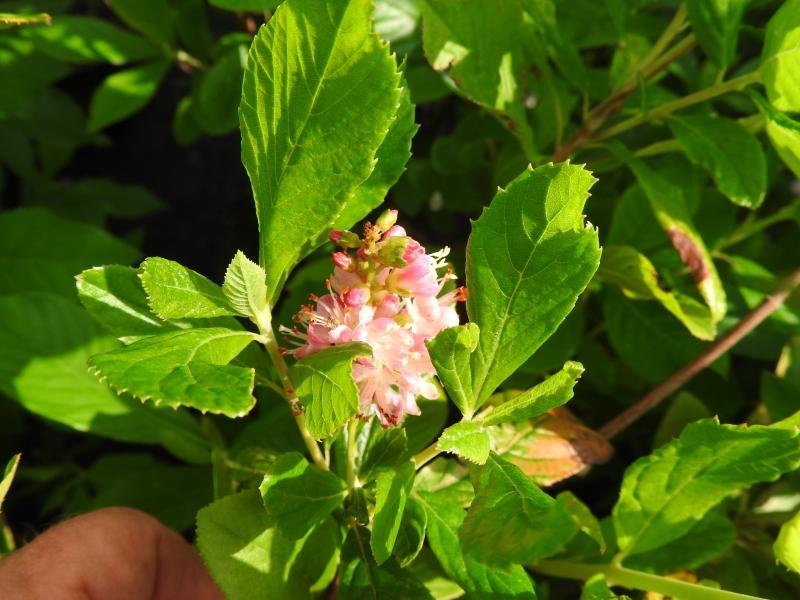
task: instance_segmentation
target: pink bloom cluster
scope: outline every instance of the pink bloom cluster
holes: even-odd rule
[[[352,342],[365,342],[372,350],[371,358],[358,358],[353,366],[353,375],[359,389],[361,415],[366,418],[376,413],[383,426],[397,425],[405,414],[419,415],[416,397],[438,398],[438,390],[432,382],[434,371],[425,343],[443,329],[457,325],[460,321],[454,305],[466,296],[463,287],[442,294],[445,283],[456,278],[449,268],[441,277],[437,272],[444,267],[448,249],[427,255],[424,246],[406,235],[405,229],[395,224],[398,211],[390,210],[381,215],[374,226],[366,223],[362,239],[350,231],[333,231],[329,237],[341,248],[332,255],[334,270],[332,278],[327,281],[329,293],[321,297],[312,296],[312,304],[303,307],[295,319],[304,328],[282,329],[300,345],[291,352],[299,359],[331,346]]]

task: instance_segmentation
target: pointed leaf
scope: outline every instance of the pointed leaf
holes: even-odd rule
[[[234,417],[242,416],[250,411],[256,403],[252,394],[254,383],[254,369],[228,365],[254,338],[252,333],[221,328],[207,328],[172,332],[146,338],[125,347],[92,357],[89,361],[92,370],[118,392],[129,392],[142,400],[153,400],[157,405],[164,404],[171,407],[188,406],[199,410]]]
[[[760,70],[770,103],[778,110],[792,112],[800,112],[800,0],[786,0],[774,14],[767,25],[764,41]]]
[[[475,223],[468,243],[466,267],[468,295],[467,308],[471,320],[480,327],[480,339],[472,357],[473,395],[478,406],[550,336],[573,308],[577,298],[592,278],[601,257],[597,231],[584,224],[582,213],[589,189],[595,180],[589,172],[577,165],[548,164],[525,172],[510,183],[506,190],[499,191],[492,203]]]
[[[573,389],[584,369],[580,363],[568,361],[560,371],[527,391],[496,407],[481,421],[483,425],[488,426],[508,422],[514,422],[534,418],[568,402],[573,396]]]
[[[422,504],[410,496],[407,501],[398,533],[393,553],[401,567],[405,567],[413,562],[423,548],[427,523],[427,514]]]
[[[150,307],[156,315],[163,319],[208,318],[236,314],[229,304],[221,287],[212,282],[202,275],[174,261],[152,256],[143,262],[141,268],[141,280],[147,295]]]
[[[379,473],[376,481],[375,510],[372,520],[370,542],[375,561],[379,565],[385,562],[392,554],[404,514],[406,502],[412,486],[415,473],[414,464],[409,461],[397,468]]]
[[[341,506],[346,495],[346,483],[335,475],[309,463],[303,456],[295,451],[281,455],[271,466],[259,488],[266,511],[273,523],[288,539],[297,540],[304,537],[313,528],[324,521],[334,510]]]
[[[242,251],[238,251],[228,268],[226,272],[223,287],[223,292],[230,306],[241,316],[254,317],[262,315],[268,310],[267,297],[266,274],[260,266],[247,258]]]
[[[385,45],[370,31],[371,0],[330,3],[322,0],[286,0],[254,39],[245,73],[240,114],[243,160],[252,184],[260,229],[260,263],[267,268],[270,303],[274,304],[291,269],[324,240],[324,236],[338,218],[350,194],[373,173],[376,152],[385,139],[400,100],[399,79],[396,62]]]
[[[434,338],[426,342],[430,357],[438,376],[448,395],[466,418],[471,418],[475,409],[473,398],[472,380],[470,362],[472,353],[476,348],[479,337],[478,327],[473,322],[468,324],[448,328],[442,331]]]
[[[481,465],[485,463],[490,453],[490,438],[484,427],[480,423],[462,422],[446,428],[442,433],[437,442],[437,446],[441,451],[455,454],[472,462]]]
[[[686,3],[689,19],[698,42],[705,52],[721,69],[725,69],[732,64],[735,56],[739,30],[743,14],[747,4],[747,0],[693,0]]]
[[[356,358],[371,356],[371,350],[368,345],[361,343],[350,343],[332,347],[304,358],[291,367],[291,378],[295,386],[295,392],[305,408],[305,421],[311,435],[317,439],[327,438],[359,411],[359,391],[353,379],[352,364]]]

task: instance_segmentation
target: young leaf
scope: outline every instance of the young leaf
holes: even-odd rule
[[[105,79],[96,89],[92,97],[89,110],[88,128],[90,132],[97,132],[106,127],[130,116],[142,109],[154,96],[162,80],[170,66],[170,62],[163,60],[158,60],[114,73]]]
[[[705,340],[713,339],[716,331],[709,309],[692,298],[677,291],[667,291],[661,287],[656,269],[645,256],[630,246],[609,245],[604,247],[603,254],[598,272],[598,277],[617,286],[629,298],[636,300],[657,300],[696,337]]]
[[[295,392],[305,407],[305,421],[309,431],[314,438],[321,439],[329,436],[356,414],[359,407],[359,393],[352,374],[352,363],[356,358],[371,356],[371,350],[368,345],[361,343],[351,343],[332,347],[304,358],[291,367],[291,378],[295,385]]]
[[[723,70],[731,65],[735,56],[739,30],[743,14],[747,4],[747,0],[691,0],[686,6],[691,24],[698,42],[708,56]]]
[[[260,266],[247,258],[242,251],[238,251],[227,269],[222,290],[229,304],[239,315],[256,318],[264,315],[268,309],[267,298],[266,274]]]
[[[774,14],[767,25],[762,53],[760,70],[769,101],[779,111],[800,112],[800,0],[786,0]]]
[[[2,505],[12,483],[22,454],[16,454],[10,459],[5,468],[3,476],[0,482],[0,515],[2,512]]]
[[[341,506],[346,494],[346,483],[335,475],[309,463],[303,456],[295,451],[281,455],[271,466],[259,488],[266,511],[273,523],[288,539],[295,540],[303,538],[313,528],[324,521],[334,510]]]
[[[330,579],[338,562],[341,541],[338,528],[332,520],[326,521],[301,540],[289,540],[276,529],[265,511],[257,490],[250,490],[234,495],[226,496],[200,511],[197,516],[197,545],[210,573],[227,598],[239,600],[262,600],[266,597],[275,598],[307,598],[311,587]]]
[[[240,111],[243,161],[251,181],[260,228],[260,263],[266,266],[271,305],[276,300],[291,269],[317,246],[341,213],[349,195],[372,174],[376,152],[385,139],[400,100],[399,79],[396,62],[385,45],[370,31],[371,0],[330,3],[322,0],[286,0],[254,39],[245,73]]]
[[[500,566],[521,562],[529,563],[558,552],[577,531],[577,526],[566,510],[552,498],[535,486],[527,476],[517,467],[496,455],[491,455],[485,465],[477,471],[476,495],[461,528],[461,538],[465,552],[472,554],[483,562]]]
[[[478,327],[473,322],[467,324],[449,328],[442,331],[434,338],[426,343],[432,363],[436,369],[437,374],[449,397],[459,409],[466,418],[471,418],[474,411],[472,380],[470,362],[472,353],[476,348],[479,337]]]
[[[427,525],[427,514],[422,504],[412,497],[408,497],[394,547],[393,554],[401,567],[405,567],[412,563],[419,554],[423,547]]]
[[[118,392],[129,392],[142,400],[152,400],[158,405],[162,404],[173,407],[186,406],[206,412],[238,417],[248,413],[256,403],[252,394],[254,383],[254,370],[228,364],[253,341],[253,333],[219,328],[205,328],[172,332],[146,338],[125,347],[94,356],[88,361],[92,370]]]
[[[778,536],[773,546],[773,549],[776,560],[795,572],[800,574],[800,511],[795,516],[781,526]],[[2,493],[0,493],[0,502],[2,499]]]
[[[756,137],[735,120],[719,117],[693,116],[674,116],[669,121],[670,128],[689,159],[694,163],[702,166],[710,172],[719,190],[737,205],[753,209],[761,205],[766,193],[767,179],[766,158],[760,143]]]
[[[551,335],[574,306],[577,298],[592,278],[600,260],[600,252],[597,231],[584,224],[582,211],[594,178],[583,167],[567,164],[548,164],[525,172],[510,183],[506,190],[499,191],[491,204],[474,224],[468,243],[466,269],[468,294],[467,309],[471,320],[480,327],[480,338],[472,359],[473,396],[476,408]]]
[[[408,461],[397,468],[381,472],[376,478],[376,499],[375,510],[372,520],[370,542],[375,561],[379,566],[386,561],[392,554],[400,528],[404,513],[406,502],[412,486],[415,473],[414,463]]]
[[[481,465],[485,463],[490,453],[490,438],[485,428],[480,423],[460,422],[445,429],[437,441],[437,446],[441,451],[455,454],[472,462]]]
[[[114,66],[155,57],[160,53],[159,48],[140,37],[130,33],[106,21],[90,17],[64,15],[55,19],[52,25],[26,28],[19,34],[31,40],[40,51],[59,60],[75,63],[96,62],[108,62]]]
[[[487,598],[509,597],[518,600],[535,600],[536,596],[531,580],[524,569],[519,565],[513,565],[507,569],[498,569],[486,566],[473,556],[463,552],[459,535],[459,530],[465,518],[466,514],[462,506],[451,500],[446,494],[421,492],[414,496],[424,508],[428,522],[427,535],[430,546],[446,574],[461,586],[471,598]]]
[[[163,319],[208,318],[235,314],[221,288],[200,274],[174,261],[152,256],[141,264],[141,280],[147,295],[150,307],[156,315]]]
[[[741,488],[760,482],[773,481],[782,474],[800,467],[800,439],[797,431],[769,427],[721,425],[712,419],[688,425],[677,440],[659,448],[649,456],[641,458],[626,470],[619,499],[612,513],[619,546],[625,556],[653,550],[683,536],[712,508],[727,496]]]
[[[523,99],[524,82],[520,80],[525,70],[523,51],[523,15],[520,4],[513,2],[490,6],[479,0],[426,0],[422,3],[423,25],[423,47],[428,61],[435,70],[447,72],[464,95],[498,117],[519,139],[525,153],[529,158],[535,154],[534,140]]]
[[[568,361],[560,371],[527,391],[496,407],[482,420],[482,425],[487,426],[530,419],[538,416],[569,401],[573,396],[573,389],[584,369],[580,363]]]

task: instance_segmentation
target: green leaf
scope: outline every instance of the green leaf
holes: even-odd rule
[[[446,574],[460,585],[470,598],[485,600],[507,597],[517,600],[535,600],[536,596],[532,583],[525,570],[519,565],[513,565],[507,569],[498,569],[487,566],[473,556],[463,552],[459,535],[459,530],[466,516],[462,506],[453,502],[446,494],[422,492],[414,496],[425,510],[428,522],[427,535],[430,546]]]
[[[202,275],[174,261],[156,257],[152,257],[145,260],[140,267],[142,283],[147,294],[149,306],[156,315],[163,319],[202,318],[209,318],[236,314],[229,304],[222,288]]]
[[[449,397],[459,409],[466,418],[471,418],[475,408],[473,400],[472,377],[470,363],[472,353],[478,344],[479,334],[479,329],[473,322],[468,324],[448,328],[442,331],[434,338],[426,342],[430,357],[439,378]]]
[[[71,299],[75,296],[74,275],[79,272],[98,263],[115,262],[126,263],[135,260],[138,253],[135,248],[111,236],[101,229],[60,218],[46,210],[38,208],[25,208],[3,212],[0,216],[0,293],[10,293],[36,291],[55,293]]]
[[[423,547],[427,523],[427,514],[422,504],[412,497],[408,497],[393,551],[395,557],[401,567],[405,567],[412,563],[419,554]]]
[[[670,129],[689,159],[694,163],[700,165],[710,172],[719,190],[735,204],[749,208],[757,208],[762,202],[766,194],[767,180],[766,158],[757,137],[734,120],[721,117],[691,116],[672,116],[669,121]]]
[[[254,370],[228,364],[252,342],[254,337],[252,333],[221,328],[206,328],[172,332],[146,338],[119,349],[93,356],[89,361],[91,369],[114,389],[120,392],[129,392],[142,400],[153,400],[157,405],[193,407],[201,411],[238,417],[248,413],[256,403],[253,396]]]
[[[668,291],[661,287],[656,269],[648,259],[632,247],[610,245],[604,247],[603,254],[598,272],[598,277],[617,286],[628,298],[636,300],[656,300],[683,324],[695,337],[706,340],[715,338],[716,331],[709,309],[692,298],[677,291]]]
[[[655,216],[683,262],[687,267],[701,295],[710,309],[713,322],[719,322],[727,313],[726,295],[716,268],[707,247],[697,231],[689,212],[683,190],[665,177],[634,156],[620,144],[610,144],[609,148],[630,167],[645,193]]]
[[[685,426],[695,421],[709,418],[713,416],[704,403],[688,392],[682,391],[675,396],[661,419],[653,437],[652,447],[656,448],[670,441],[679,435]]]
[[[96,89],[92,97],[89,109],[88,128],[90,132],[97,132],[111,124],[118,122],[134,114],[143,108],[153,97],[170,66],[169,61],[159,60],[116,72],[105,79]]]
[[[569,491],[564,491],[557,495],[556,500],[567,512],[576,524],[579,530],[591,538],[597,544],[597,548],[600,554],[604,554],[606,550],[606,541],[600,523],[591,511],[579,498]]]
[[[441,434],[437,442],[438,449],[444,452],[455,454],[472,462],[481,465],[485,463],[490,453],[490,438],[485,428],[480,423],[460,422],[445,429]]]
[[[26,28],[20,31],[21,35],[31,40],[40,51],[57,59],[72,63],[105,62],[115,65],[119,65],[155,57],[161,52],[155,45],[108,22],[90,17],[67,15],[55,17],[52,25]]]
[[[598,573],[587,580],[582,589],[580,600],[630,600],[629,596],[619,596],[611,591],[603,573]]]
[[[770,105],[762,96],[750,89],[750,95],[767,119],[766,130],[773,147],[783,161],[796,176],[800,177],[800,123]]]
[[[275,598],[310,598],[309,590],[333,576],[339,556],[340,538],[338,528],[331,519],[326,521],[301,540],[294,541],[286,538],[273,525],[265,511],[257,490],[250,490],[222,498],[199,512],[197,516],[197,545],[212,576],[227,598],[239,600],[262,600],[266,597]]]
[[[409,461],[404,463],[398,468],[381,472],[376,478],[375,509],[372,519],[370,542],[375,561],[379,565],[385,562],[392,554],[400,528],[404,513],[407,499],[413,484],[415,472],[414,464]]]
[[[499,191],[491,204],[474,224],[468,243],[466,269],[468,290],[467,309],[471,320],[480,326],[481,336],[471,359],[475,406],[480,406],[504,380],[516,370],[557,328],[574,306],[577,298],[592,278],[601,257],[596,229],[585,226],[582,213],[589,189],[595,180],[588,171],[579,166],[564,164],[548,164],[525,172],[510,183],[505,191]]]
[[[394,44],[412,37],[419,30],[421,15],[417,0],[376,0],[374,16],[374,29],[383,39]]]
[[[191,97],[193,115],[204,130],[215,135],[225,134],[238,128],[238,108],[241,97],[241,88],[248,55],[248,46],[238,45],[222,54],[202,75]]]
[[[254,317],[262,317],[268,310],[267,297],[266,274],[260,266],[247,258],[242,251],[238,251],[227,269],[222,290],[230,306],[241,316]]]
[[[800,573],[800,511],[795,516],[781,526],[778,536],[773,545],[773,549],[776,560],[797,573]],[[2,493],[0,493],[0,502],[2,499]]]
[[[291,269],[324,240],[324,236],[337,220],[350,195],[374,170],[374,159],[398,110],[400,97],[398,68],[388,49],[370,29],[371,0],[352,0],[333,4],[320,0],[289,0],[283,3],[253,41],[244,79],[240,118],[242,137],[242,157],[252,185],[260,228],[260,263],[267,268],[270,303],[274,304]]]
[[[423,25],[423,45],[426,58],[436,71],[447,72],[458,88],[466,97],[498,117],[519,139],[526,156],[531,157],[536,153],[533,136],[523,98],[525,83],[522,78],[526,68],[523,54],[525,31],[522,27],[523,15],[520,5],[515,2],[489,5],[479,0],[426,0],[422,3]]]
[[[686,4],[691,25],[698,42],[708,56],[723,70],[732,64],[735,56],[739,30],[743,14],[747,4],[747,0],[693,0]]]
[[[449,414],[449,403],[441,399],[429,400],[422,398],[418,398],[417,403],[420,408],[421,415],[405,421],[403,425],[408,438],[408,452],[409,456],[421,451],[436,439],[447,422]]]
[[[625,556],[656,549],[686,534],[708,511],[725,498],[741,488],[760,482],[775,481],[781,474],[800,467],[800,439],[797,431],[759,426],[743,426],[721,425],[712,419],[688,425],[678,439],[658,449],[649,456],[641,458],[626,470],[619,499],[612,512],[619,546]]]
[[[289,539],[296,540],[305,536],[311,529],[324,521],[336,509],[341,506],[346,494],[346,483],[335,475],[309,463],[303,456],[295,452],[291,452],[282,455],[272,464],[259,489],[268,515],[277,528]]]
[[[273,9],[280,4],[284,0],[209,0],[210,5],[226,10],[237,11],[263,12]]]
[[[361,343],[351,343],[332,347],[304,358],[291,367],[290,374],[295,386],[295,392],[305,407],[305,421],[309,431],[314,438],[321,439],[331,435],[359,411],[359,393],[352,374],[352,363],[356,358],[371,356],[371,350],[368,345]]]
[[[0,15],[0,26],[17,26],[40,25],[38,24],[49,25],[52,23],[52,16],[46,13],[30,14],[17,14],[2,12]]]
[[[405,428],[398,427],[388,428],[381,427],[376,419],[371,419],[365,428],[369,427],[368,437],[358,465],[358,472],[361,480],[367,482],[371,480],[378,471],[398,465],[407,454],[408,440]]]
[[[120,19],[147,37],[158,43],[170,44],[174,42],[174,37],[172,25],[173,20],[172,9],[168,0],[113,0],[108,5]]]
[[[568,402],[573,396],[573,389],[584,369],[580,363],[568,361],[560,371],[527,391],[496,407],[481,421],[484,426],[496,425],[501,423],[521,421],[534,418]]]
[[[792,112],[800,112],[800,0],[786,0],[768,21],[765,35],[760,70],[769,101],[778,110]]]
[[[517,467],[496,455],[491,455],[485,465],[477,471],[476,495],[461,528],[461,538],[465,552],[472,554],[485,563],[503,566],[521,562],[530,563],[558,552],[577,531],[577,526],[566,510],[552,498],[537,487]]]
[[[209,444],[195,419],[184,411],[143,405],[135,399],[115,394],[88,372],[85,364],[91,355],[117,348],[118,343],[102,333],[85,311],[73,302],[55,295],[30,293],[0,296],[0,391],[12,398],[32,413],[78,431],[91,433],[119,441],[162,445],[178,457],[193,463],[208,462]]]
[[[0,515],[2,512],[2,508],[3,502],[10,488],[20,461],[21,454],[16,454],[10,459],[5,468],[2,480],[0,480]]]

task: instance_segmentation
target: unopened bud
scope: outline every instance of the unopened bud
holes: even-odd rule
[[[348,253],[344,252],[334,252],[332,255],[332,260],[335,266],[342,269],[347,270],[351,267],[352,263],[352,259]]]
[[[397,220],[398,215],[398,211],[394,209],[388,209],[382,213],[379,217],[376,222],[375,227],[382,232],[384,232],[388,230],[394,226]]]
[[[349,248],[358,248],[361,244],[361,240],[355,233],[344,230],[334,230],[329,233],[329,239],[334,243],[342,247]]]
[[[407,235],[406,231],[401,225],[395,225],[390,228],[386,232],[383,237],[386,239],[393,237],[403,236]]]
[[[381,263],[391,267],[401,268],[407,266],[407,262],[404,258],[404,254],[406,253],[406,249],[411,239],[405,236],[396,236],[388,239],[383,242],[378,252],[378,257]]]
[[[369,299],[370,294],[368,289],[363,287],[358,287],[349,290],[342,296],[345,304],[350,307],[359,307],[364,305]]]

